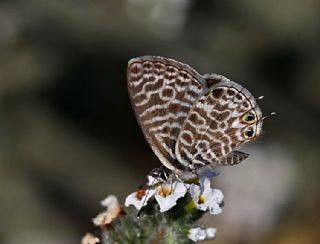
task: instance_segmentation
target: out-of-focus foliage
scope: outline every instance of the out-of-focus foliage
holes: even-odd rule
[[[78,243],[84,233],[91,228],[90,218],[99,212],[99,201],[111,192],[122,197],[136,189],[148,171],[159,165],[144,139],[131,109],[126,89],[126,64],[131,57],[153,54],[174,58],[191,65],[201,73],[217,72],[240,83],[257,96],[264,95],[265,99],[259,102],[265,114],[276,111],[277,115],[265,120],[265,136],[258,142],[244,150],[250,151],[250,158],[238,166],[221,169],[219,188],[225,192],[226,205],[223,214],[213,219],[209,217],[203,221],[212,221],[218,229],[216,243],[319,243],[320,217],[319,213],[320,199],[319,183],[320,163],[320,125],[320,39],[319,20],[320,2],[316,0],[225,1],[197,0],[103,0],[97,1],[9,0],[0,2],[0,187],[1,195],[0,224],[0,243]]]

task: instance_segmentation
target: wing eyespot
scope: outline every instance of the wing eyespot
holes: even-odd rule
[[[243,134],[245,138],[245,139],[249,139],[254,137],[254,130],[252,128],[248,128],[250,129],[245,130]]]
[[[249,113],[245,113],[242,117],[242,121],[247,124],[252,124],[256,122],[256,118],[255,114],[251,113],[253,112],[247,112]]]

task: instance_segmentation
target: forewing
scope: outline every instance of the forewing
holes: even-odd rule
[[[238,148],[243,144],[253,139],[243,138],[244,131],[254,126],[254,133],[260,133],[260,127],[261,112],[255,101],[254,97],[244,88],[238,84],[229,80],[225,80],[219,84],[212,87],[199,98],[191,110],[182,127],[179,135],[175,150],[177,158],[184,167],[188,167],[192,170],[202,167],[207,164],[226,165],[230,165],[238,163],[245,159],[249,155],[234,150]],[[253,113],[257,121],[249,124],[243,122],[243,116],[248,112]]]
[[[136,117],[145,136],[152,149],[164,165],[170,169],[174,169],[173,162],[176,161],[175,150],[176,141],[183,123],[196,99],[207,90],[207,85],[204,79],[193,69],[187,65],[171,59],[153,56],[142,57],[131,59],[128,64],[127,77],[129,94]]]

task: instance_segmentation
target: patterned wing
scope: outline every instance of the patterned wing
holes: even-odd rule
[[[244,160],[249,156],[249,154],[239,151],[235,151],[237,150],[233,151],[226,156],[220,159],[216,164],[221,165],[234,165],[238,164]]]
[[[174,170],[173,162],[177,162],[175,154],[175,146],[180,129],[190,110],[196,99],[207,90],[207,85],[204,79],[193,69],[187,65],[171,59],[153,56],[142,57],[131,59],[128,64],[127,76],[129,95],[138,121],[148,142],[155,153],[162,163],[169,169]]]
[[[181,164],[181,170],[187,168],[191,171],[193,171],[206,165],[230,165],[239,163],[249,155],[235,150],[245,143],[252,141],[261,133],[262,122],[261,118],[262,116],[261,111],[252,95],[244,88],[238,84],[223,77],[221,82],[213,86],[199,98],[191,110],[181,129],[175,151],[178,160]]]

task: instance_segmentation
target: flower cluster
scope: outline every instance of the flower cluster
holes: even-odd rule
[[[141,210],[142,207],[146,206],[149,200],[154,196],[154,197],[160,208],[160,212],[165,212],[169,210],[177,204],[177,200],[183,197],[188,193],[189,193],[196,208],[202,211],[208,211],[212,214],[218,214],[222,212],[221,206],[223,199],[223,195],[220,190],[211,188],[211,182],[210,178],[206,177],[200,180],[200,185],[194,184],[188,184],[178,181],[174,181],[171,177],[167,182],[161,183],[156,179],[148,175],[148,185],[151,185],[152,188],[140,190],[132,193],[127,197],[125,202],[125,206],[133,205],[137,210]],[[156,184],[152,184],[152,182],[156,182]]]
[[[214,215],[222,213],[223,197],[224,197],[221,191],[211,187],[211,177],[205,176],[199,179],[200,184],[187,184],[177,180],[173,180],[173,177],[169,178],[166,182],[162,182],[152,176],[148,176],[148,184],[150,188],[137,191],[130,194],[125,201],[125,206],[133,205],[139,212],[148,202],[154,198],[159,207],[161,213],[168,211],[177,205],[177,201],[189,194],[191,199],[188,205],[189,207],[188,212],[193,211],[195,207],[198,210],[209,213]],[[199,227],[190,229],[189,239],[196,241],[214,238],[216,230],[212,228],[205,229]]]
[[[190,183],[186,183],[179,180],[173,175],[169,175],[166,180],[148,175],[148,180],[147,187],[132,193],[127,196],[125,202],[125,207],[134,206],[137,211],[127,214],[115,196],[111,195],[100,203],[107,209],[93,218],[93,223],[102,230],[101,238],[88,234],[82,239],[82,244],[109,243],[147,243],[161,239],[165,242],[169,240],[174,243],[189,243],[212,239],[215,237],[216,229],[197,226],[196,221],[202,217],[204,213],[209,213],[215,215],[222,212],[223,199],[223,195],[221,191],[212,187],[211,180],[214,175],[205,175],[199,178],[198,182]]]

